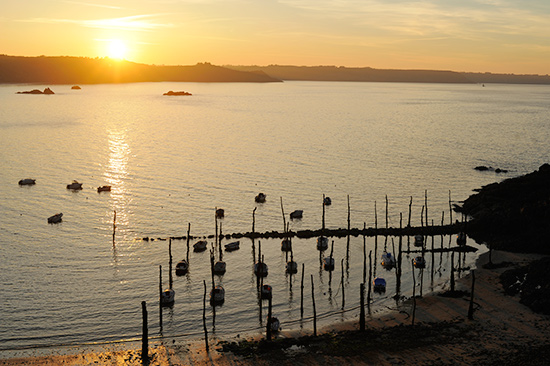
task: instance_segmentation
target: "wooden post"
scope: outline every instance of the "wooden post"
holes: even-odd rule
[[[163,292],[162,283],[162,265],[159,265],[159,319],[160,331],[162,332],[163,327],[163,323],[162,304],[162,296]]]
[[[272,326],[271,328],[272,320],[272,299],[271,295],[268,299],[268,315],[266,325],[266,337],[267,341],[271,341],[272,335]]]
[[[173,287],[173,280],[172,267],[173,263],[172,250],[172,242],[170,237],[169,239],[169,288],[172,289]]]
[[[387,230],[389,226],[388,225],[388,204],[389,204],[388,200],[388,196],[386,194],[385,198],[386,206],[385,205],[386,210],[385,214],[386,228]]]
[[[342,259],[341,262],[342,278],[341,276],[342,288],[342,310],[344,310],[345,304],[345,291],[344,274],[344,259]]]
[[[142,309],[142,349],[141,358],[144,363],[148,361],[148,315],[146,305],[146,301],[142,301],[141,303]]]
[[[311,275],[312,296],[313,310],[313,320],[314,332],[314,336],[317,336],[317,327],[316,308],[315,301],[314,288],[313,275]]]
[[[113,225],[113,235],[112,233],[113,241],[113,245],[115,241],[116,224],[116,210],[114,210]]]
[[[454,270],[454,252],[452,252],[451,255],[451,279],[450,277],[451,292],[453,292],[455,291],[455,287]]]
[[[444,226],[444,221],[445,211],[442,211],[441,226]]]
[[[450,222],[451,226],[453,224],[452,215],[452,207],[451,194],[451,190],[449,190],[449,204],[450,218]]]
[[[409,207],[408,222],[407,227],[410,227],[411,226],[411,222],[412,206],[413,198],[411,195],[410,200]]]
[[[206,295],[207,291],[206,282],[207,281],[203,280],[204,291],[203,296],[203,325],[205,336],[205,344],[207,352],[209,351],[208,336],[208,334],[206,324]]]
[[[367,301],[367,305],[369,308],[369,314],[370,312],[371,293],[372,277],[372,249],[369,253],[369,271],[368,286]]]
[[[284,210],[282,197],[280,197],[281,208],[283,219],[283,232],[286,232],[286,220]]]
[[[323,204],[322,219],[322,229],[324,232],[325,228],[325,194],[323,194],[323,202],[322,206]]]
[[[301,318],[303,318],[304,306],[303,307],[304,291],[304,281],[305,265],[306,264],[302,263],[302,269],[301,288],[301,301],[300,310]]]
[[[424,227],[424,212],[425,206],[422,206],[421,213],[421,227]]]
[[[430,226],[429,225],[428,214],[428,203],[427,194],[427,190],[425,190],[425,215],[426,227]]]
[[[365,284],[361,282],[360,287],[360,321],[359,319],[360,327],[360,331],[365,331],[365,319],[364,298]]]
[[[190,241],[190,229],[191,225],[192,224],[188,223],[188,227],[186,240],[187,250],[187,261],[189,264],[189,259]]]
[[[412,325],[414,326],[415,319],[416,305],[416,283],[414,267],[414,266],[411,260],[412,269],[413,285],[413,302],[412,321]]]
[[[253,211],[252,217],[253,215],[252,229],[252,233],[256,232],[255,231],[255,214],[257,207],[255,207]]]
[[[376,200],[374,203],[375,222],[375,229],[377,229],[377,209]]]
[[[475,272],[476,271],[472,270],[472,280],[471,291],[471,295],[468,313],[468,318],[469,320],[473,320],[474,306],[473,308],[474,300],[474,294],[475,276]]]
[[[366,281],[366,235],[363,235],[363,285]],[[366,224],[364,221],[364,232],[366,232]]]
[[[350,229],[350,199],[348,194],[347,196],[348,212],[347,220],[348,226],[348,233]]]

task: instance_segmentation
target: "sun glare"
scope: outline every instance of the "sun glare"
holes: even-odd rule
[[[114,39],[110,41],[109,46],[109,57],[112,58],[118,59],[122,59],[125,57],[127,50],[126,46],[124,42],[118,39]]]

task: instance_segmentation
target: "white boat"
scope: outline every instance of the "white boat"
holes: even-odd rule
[[[173,304],[175,300],[175,291],[172,289],[166,289],[162,292],[161,299],[161,304],[164,306],[169,306]]]
[[[52,216],[47,219],[48,223],[58,223],[62,221],[62,219],[63,213],[58,213]]]
[[[296,210],[290,213],[290,218],[293,219],[301,219],[303,216],[303,210]]]
[[[195,252],[201,252],[206,250],[207,245],[207,241],[205,240],[201,240],[192,245]]]
[[[214,274],[219,275],[223,275],[226,271],[226,263],[223,261],[219,261],[215,263],[213,269]]]
[[[263,193],[259,193],[255,198],[255,202],[260,203],[264,203],[266,199],[266,195]]]
[[[385,279],[378,277],[373,280],[373,288],[375,293],[385,293],[386,289],[386,283]]]
[[[396,263],[395,257],[390,253],[388,252],[384,252],[381,257],[381,265],[388,270],[390,270],[395,267]]]
[[[270,285],[264,284],[261,289],[260,296],[261,294],[261,299],[268,299],[272,297],[272,288]]]
[[[238,250],[240,247],[240,241],[236,241],[224,245],[226,251],[231,251]]]
[[[422,247],[424,243],[424,238],[423,236],[418,234],[419,235],[415,235],[414,239],[414,245],[418,247]]]
[[[259,277],[266,277],[268,274],[268,265],[263,262],[256,262],[254,266],[254,273]]]
[[[270,327],[272,332],[278,332],[280,329],[280,322],[278,318],[272,316],[271,319]],[[267,319],[268,323],[269,321],[269,316]]]
[[[282,240],[281,246],[281,250],[284,251],[290,251],[292,248],[292,244],[290,239],[288,238],[286,238]]]
[[[210,300],[211,304],[220,304],[224,302],[225,292],[224,288],[220,285],[218,285],[210,291]]]
[[[28,178],[27,179],[23,179],[18,182],[19,185],[32,185],[36,184],[35,181],[37,180]]]
[[[328,238],[323,236],[322,236],[317,239],[317,249],[321,251],[327,250],[328,248]]]
[[[82,184],[75,180],[74,179],[72,183],[67,185],[67,189],[76,190],[81,190],[82,188]]]
[[[105,185],[103,186],[101,186],[97,188],[98,193],[103,192],[110,192],[111,190],[111,186]]]
[[[426,264],[426,263],[425,259],[421,256],[418,256],[413,259],[413,263],[414,267],[419,268],[425,268]]]
[[[184,275],[188,272],[189,268],[189,264],[188,264],[187,260],[184,259],[177,263],[175,269],[176,275]]]
[[[292,261],[288,261],[286,265],[286,272],[289,273],[294,274],[298,272],[298,267],[297,262],[290,260]]]
[[[457,236],[457,237],[456,241],[457,245],[462,246],[466,245],[467,238],[465,233],[464,232],[460,232]]]
[[[328,271],[330,271],[334,270],[335,263],[334,258],[330,257],[326,257],[325,259],[324,257],[324,269]]]

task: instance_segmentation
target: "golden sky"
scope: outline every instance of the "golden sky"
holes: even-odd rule
[[[21,1],[1,0],[2,4],[0,13],[1,53],[20,56],[51,56],[120,57],[134,62],[162,65],[191,65],[201,61],[219,65],[327,65],[400,69],[421,69],[528,74],[550,74],[550,0],[249,0],[25,0]]]

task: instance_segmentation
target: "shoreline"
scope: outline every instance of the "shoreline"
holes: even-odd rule
[[[516,357],[514,364],[544,364],[533,360],[539,353],[532,354],[528,359],[523,353],[533,352],[550,343],[550,317],[532,312],[529,308],[519,303],[519,296],[506,296],[498,277],[504,271],[521,266],[543,257],[537,254],[521,254],[493,250],[492,257],[493,263],[512,262],[506,266],[488,269],[481,267],[488,262],[489,253],[483,253],[476,262],[474,300],[476,307],[472,320],[467,319],[472,273],[456,280],[456,290],[468,292],[467,296],[453,297],[440,296],[441,290],[416,299],[415,325],[411,326],[412,301],[408,300],[399,309],[381,315],[367,316],[365,333],[358,332],[358,320],[346,321],[319,328],[318,337],[312,337],[312,329],[281,331],[270,345],[262,340],[262,336],[244,339],[234,338],[229,340],[214,338],[209,338],[210,352],[206,352],[204,341],[174,341],[170,344],[156,343],[150,345],[150,365],[267,365],[288,363],[314,365],[328,364],[379,365],[465,364],[502,365]],[[140,349],[119,350],[115,349],[102,352],[89,352],[82,347],[73,354],[55,354],[44,356],[0,359],[0,365],[141,365]],[[255,347],[247,354],[237,347],[237,342]]]

